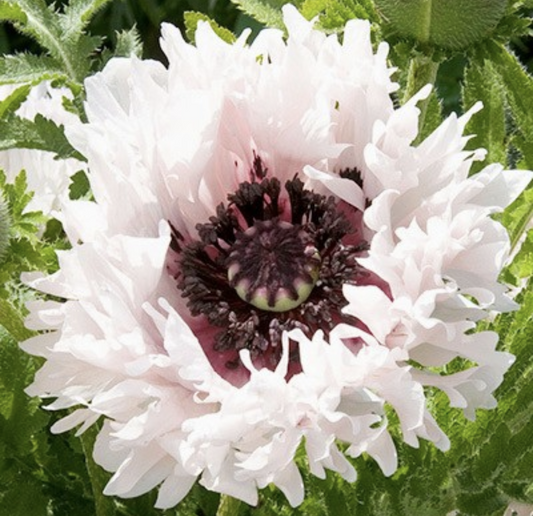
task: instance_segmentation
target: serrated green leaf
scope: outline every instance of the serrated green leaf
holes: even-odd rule
[[[520,279],[528,278],[533,275],[533,231],[529,231],[524,242],[522,244],[519,252],[509,267],[509,271],[515,278]]]
[[[113,0],[71,0],[66,6],[63,14],[60,18],[60,24],[65,32],[64,35],[64,39],[74,38],[81,34],[91,20],[96,14],[100,10],[107,4]]]
[[[7,480],[4,477],[2,484],[2,492],[0,496],[0,514],[14,516],[48,516],[47,508],[48,500],[43,491],[43,487],[42,482],[34,478],[27,477],[23,472]]]
[[[486,46],[487,55],[492,59],[495,72],[500,76],[505,92],[511,108],[513,117],[519,129],[519,134],[515,142],[522,152],[528,168],[533,168],[533,78],[529,76],[515,56],[502,46],[495,43],[491,43]]]
[[[115,57],[131,57],[132,55],[140,58],[142,55],[143,47],[139,32],[137,31],[136,26],[128,30],[117,32],[116,37],[117,38],[115,48],[113,55]]]
[[[0,325],[6,329],[14,339],[20,342],[33,336],[35,333],[25,327],[23,319],[18,310],[13,307],[11,303],[7,300],[0,298]]]
[[[37,56],[29,54],[17,54],[0,57],[0,84],[37,84],[45,80],[52,80],[63,81],[68,78],[55,59],[45,56]]]
[[[468,143],[468,148],[473,149],[482,147],[487,150],[486,162],[491,163],[497,162],[505,164],[507,160],[505,114],[504,91],[490,61],[473,62],[466,68],[463,90],[463,104],[466,111],[478,101],[483,102],[483,109],[473,116],[467,127],[467,133],[475,135]],[[476,161],[472,169],[472,174],[478,171],[485,165]]]
[[[69,197],[72,199],[80,199],[84,197],[89,193],[90,189],[90,184],[87,176],[84,171],[80,171],[71,176],[71,183],[69,189]]]
[[[469,468],[469,474],[472,473],[472,478],[478,486],[488,483],[501,474],[502,470],[507,466],[506,461],[510,455],[510,442],[512,435],[506,422],[500,422],[491,432],[490,437],[480,449],[479,455],[473,463],[473,467]]]
[[[20,284],[20,276],[22,272],[34,270],[53,272],[57,269],[57,259],[54,248],[65,248],[62,233],[57,236],[61,239],[52,241],[43,238],[42,229],[47,219],[41,213],[27,212],[26,209],[33,196],[32,192],[27,192],[27,186],[25,172],[21,172],[12,183],[7,183],[5,174],[0,170],[0,186],[9,209],[11,219],[9,244],[3,261],[0,267],[0,298],[9,299],[10,306],[15,310],[19,310],[27,299],[27,289]],[[22,324],[15,316],[11,317],[8,308],[4,307],[5,316],[9,322],[4,323],[7,329],[19,338],[26,338],[27,334],[23,334]]]
[[[80,84],[90,71],[91,57],[101,43],[101,38],[88,36],[82,33],[92,15],[109,0],[75,0],[70,4],[66,6],[64,13],[56,13],[54,5],[48,6],[44,0],[4,0],[3,4],[22,13],[16,20],[11,20],[19,31],[34,39],[47,51],[70,81]]]
[[[46,492],[51,513],[55,516],[97,516],[92,498],[90,482],[78,438],[68,434],[58,435],[53,435],[45,428],[44,431],[36,435],[34,439],[36,450],[33,456],[35,462],[32,473],[46,483]],[[134,516],[138,513],[130,513]]]
[[[15,25],[20,31],[33,38],[56,59],[61,62],[69,76],[73,79],[76,77],[75,66],[63,45],[61,41],[61,27],[59,26],[57,18],[51,8],[49,8],[44,0],[11,0],[7,2],[11,7],[17,6],[19,10],[23,13],[24,18]]]
[[[435,84],[440,63],[434,60],[432,56],[423,55],[419,53],[411,58],[403,100],[404,103],[409,100],[423,88],[428,84]],[[434,92],[427,98],[419,100],[416,106],[420,109],[419,122],[420,131],[416,141],[418,142],[431,133],[431,127],[435,127],[439,125],[442,120],[440,111],[440,104]],[[428,114],[428,110],[431,118],[426,120]]]
[[[27,474],[26,459],[30,456],[32,449],[31,443],[36,433],[42,430],[49,418],[39,407],[37,400],[32,400],[23,393],[23,389],[31,379],[35,369],[31,358],[20,350],[11,336],[0,325],[0,441],[1,445],[0,462],[0,514],[14,514],[18,516],[46,516],[46,501],[41,482]],[[29,495],[32,500],[26,500]]]
[[[230,44],[234,42],[236,39],[233,33],[227,29],[219,25],[207,15],[199,12],[189,11],[184,13],[184,21],[186,28],[186,35],[190,42],[194,42],[195,34],[197,26],[200,21],[209,23],[214,32],[224,41]]]
[[[0,101],[0,118],[4,118],[9,114],[14,114],[25,100],[30,92],[31,88],[29,85],[25,85],[16,89],[6,98],[2,101]]]
[[[32,435],[46,425],[48,418],[46,414],[40,410],[38,400],[30,398],[22,391],[32,379],[35,369],[32,359],[19,348],[15,340],[0,326],[0,395],[5,402],[6,398],[10,400],[9,407],[4,406],[0,418],[0,434],[3,442],[9,445],[7,453],[12,457],[28,453],[28,443]]]
[[[533,443],[533,420],[531,416],[533,401],[533,355],[530,350],[533,340],[533,295],[531,280],[528,288],[524,289],[518,298],[521,305],[519,312],[501,315],[491,327],[500,334],[505,349],[516,355],[516,361],[506,375],[504,382],[497,392],[498,406],[494,411],[480,411],[477,421],[468,425],[462,436],[462,442],[458,442],[450,453],[455,464],[453,477],[456,481],[455,488],[458,494],[458,508],[468,514],[483,516],[502,509],[511,497],[519,500],[521,492],[525,497],[529,486],[533,485],[533,472],[531,468],[531,450]]]
[[[487,486],[485,489],[479,488],[475,491],[469,492],[459,492],[457,499],[457,507],[461,514],[472,516],[485,516],[495,514],[502,514],[509,503],[509,499],[498,491],[500,490],[493,486]]]
[[[15,116],[11,116],[6,119],[0,121],[0,150],[6,150],[12,148],[21,148],[43,150],[56,153],[57,157],[62,159],[74,157],[80,160],[85,160],[69,143],[64,133],[62,126],[58,126],[52,121],[46,118],[41,115],[37,115],[34,121],[25,119]]]
[[[324,29],[331,31],[341,31],[349,19],[367,19],[373,21],[377,21],[377,15],[372,0],[305,0],[302,5],[301,10],[304,16],[309,20],[319,15],[319,25]]]
[[[501,219],[509,234],[511,246],[512,253],[519,243],[530,222],[533,217],[533,189],[528,189],[521,194],[504,212]]]
[[[375,0],[376,6],[382,16],[384,24],[390,24],[393,30],[402,37],[412,38],[421,43],[429,44],[448,49],[462,49],[486,38],[496,26],[505,13],[507,0],[449,0],[445,2],[438,0]]]
[[[0,20],[15,22],[23,22],[27,19],[22,9],[18,5],[8,1],[0,1]]]
[[[0,170],[0,188],[4,192],[4,197],[9,207],[9,211],[14,221],[19,219],[23,211],[32,198],[32,194],[26,191],[27,187],[26,174],[23,170],[11,183],[7,183],[7,178],[4,172]]]
[[[284,30],[285,26],[283,20],[281,8],[286,2],[285,0],[232,0],[243,12],[269,27],[275,27]]]
[[[91,483],[96,511],[97,516],[113,516],[115,513],[115,506],[113,500],[103,494],[105,486],[109,480],[110,474],[96,464],[92,456],[94,446],[98,430],[96,427],[92,426],[82,434],[81,439],[83,449],[86,461],[86,465]]]
[[[441,124],[443,119],[441,102],[438,97],[434,88],[428,97],[427,101],[423,123],[417,141],[421,141],[430,135]]]

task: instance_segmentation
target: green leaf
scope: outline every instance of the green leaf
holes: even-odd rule
[[[18,310],[13,307],[11,303],[7,300],[0,298],[0,325],[4,327],[10,334],[15,339],[20,342],[33,336],[35,333],[25,327],[23,319]]]
[[[116,57],[130,57],[133,55],[140,58],[142,56],[143,48],[139,33],[135,27],[131,28],[133,29],[121,31],[116,34],[117,39],[113,55]]]
[[[533,189],[528,189],[521,194],[504,212],[502,216],[502,222],[509,233],[511,245],[511,252],[513,252],[533,218]]]
[[[90,191],[90,184],[88,178],[86,174],[82,169],[74,174],[71,178],[71,183],[69,189],[69,197],[72,199],[80,199],[88,195]]]
[[[25,85],[20,87],[15,90],[6,98],[2,101],[0,101],[0,119],[5,117],[9,114],[15,113],[26,99],[30,91],[31,87],[29,85]]]
[[[501,494],[496,487],[488,486],[483,489],[478,488],[471,492],[459,491],[457,498],[457,507],[461,513],[458,514],[464,514],[470,516],[485,516],[495,514],[503,514],[510,500]]]
[[[15,4],[13,0],[8,2],[12,7],[16,4],[25,17],[17,23],[15,25],[20,31],[33,38],[44,48],[49,51],[52,56],[61,63],[68,75],[72,79],[77,79],[76,66],[61,40],[61,28],[56,17],[53,12],[47,5],[44,0],[18,0]]]
[[[219,25],[207,15],[199,12],[188,11],[184,13],[184,21],[186,28],[186,35],[190,42],[194,42],[195,34],[199,21],[208,22],[215,33],[224,41],[230,44],[234,42],[236,39],[233,33],[227,29]]]
[[[533,275],[533,231],[529,231],[524,242],[522,244],[519,252],[509,267],[509,271],[515,278],[520,279],[528,278]]]
[[[375,0],[376,6],[382,16],[384,24],[389,24],[396,33],[403,37],[412,38],[421,43],[449,49],[461,49],[476,43],[487,37],[496,26],[505,13],[508,0],[448,0],[444,2],[440,0]]]
[[[271,27],[275,27],[284,30],[285,26],[283,20],[281,8],[286,2],[285,0],[232,0],[240,9],[248,15],[254,18],[265,25]]]
[[[434,87],[426,102],[424,118],[423,123],[416,141],[421,141],[427,137],[441,124],[443,119],[441,102],[436,92]]]
[[[47,497],[43,491],[43,484],[34,478],[28,478],[24,473],[20,472],[19,474],[11,475],[7,478],[4,474],[0,477],[3,481],[2,490],[0,497],[0,514],[14,516],[48,516],[47,507],[48,501]]]
[[[24,394],[23,390],[34,374],[32,359],[20,350],[14,340],[0,326],[0,482],[2,486],[0,493],[0,514],[13,514],[19,516],[46,516],[47,499],[43,491],[42,482],[28,475],[25,466],[31,455],[33,441],[36,435],[46,425],[48,418],[39,407],[37,400],[33,400]]]
[[[65,7],[63,15],[60,18],[60,24],[64,31],[63,39],[75,38],[83,32],[93,17],[107,4],[113,0],[71,0]]]
[[[533,355],[530,350],[533,339],[533,301],[532,280],[517,299],[522,304],[518,312],[505,314],[499,317],[491,327],[500,334],[504,348],[515,355],[516,361],[507,373],[503,383],[497,392],[498,408],[492,411],[480,411],[476,422],[469,423],[462,434],[455,435],[454,446],[449,453],[455,466],[452,473],[458,498],[458,508],[468,514],[484,516],[498,510],[502,513],[504,507],[510,498],[519,499],[527,494],[528,486],[533,486],[533,471],[531,467],[531,449],[533,445],[533,419],[531,415],[533,408]]]
[[[62,126],[58,126],[52,121],[40,115],[36,116],[34,121],[21,118],[13,115],[4,120],[0,120],[0,150],[6,150],[12,148],[38,149],[53,152],[61,159],[72,157],[82,160],[85,160],[69,143],[64,133]]]
[[[3,0],[0,6],[4,6],[12,15],[5,18],[12,22],[17,29],[26,35],[33,38],[47,51],[59,68],[72,82],[80,84],[89,73],[91,68],[92,56],[101,43],[102,38],[86,36],[83,32],[91,18],[101,7],[111,0],[74,0],[66,6],[63,13],[56,12],[53,5],[48,6],[44,0]]]
[[[115,506],[112,498],[104,495],[103,491],[110,477],[110,474],[97,465],[92,457],[93,450],[98,430],[94,425],[82,434],[81,439],[86,462],[86,465],[91,483],[95,505],[95,516],[113,516],[115,513]]]
[[[467,133],[475,135],[468,143],[468,148],[473,149],[482,147],[487,150],[486,162],[491,163],[497,162],[505,164],[507,160],[504,92],[502,86],[491,62],[484,59],[484,61],[473,61],[466,70],[463,89],[464,109],[468,109],[478,101],[482,101],[483,109],[472,118],[467,127]],[[479,171],[485,164],[477,162],[472,169],[472,173]]]
[[[58,234],[58,239],[52,241],[42,235],[42,230],[46,222],[46,218],[41,213],[27,212],[27,206],[33,196],[32,192],[27,192],[27,185],[25,172],[21,172],[12,183],[7,183],[5,174],[0,170],[0,186],[9,209],[11,221],[9,245],[0,268],[0,298],[7,300],[8,304],[2,306],[4,325],[11,333],[21,340],[30,334],[24,332],[20,315],[10,312],[17,309],[22,315],[24,303],[32,296],[20,282],[20,276],[22,272],[36,270],[54,272],[57,268],[56,248],[65,248],[65,242],[62,234]]]
[[[487,55],[492,59],[494,69],[501,79],[515,121],[519,130],[514,141],[521,151],[528,168],[533,168],[533,78],[528,74],[515,56],[502,46],[495,43],[491,43],[486,46]]]
[[[1,441],[7,445],[6,455],[13,457],[25,455],[30,451],[28,444],[35,433],[46,425],[48,418],[46,414],[40,410],[38,400],[29,398],[23,391],[33,377],[35,369],[32,359],[19,348],[15,340],[0,327],[0,397],[2,404],[0,410],[0,429]]]
[[[411,58],[403,100],[405,102],[417,93],[428,84],[435,84],[440,63],[430,56],[418,53]],[[433,90],[429,97],[418,101],[417,105],[420,111],[419,120],[420,131],[416,141],[420,141],[442,122],[440,103],[433,88]]]
[[[8,1],[0,1],[0,20],[15,22],[22,22],[26,21],[26,17],[24,13],[18,5]]]
[[[20,217],[24,209],[31,199],[33,195],[26,192],[27,184],[25,172],[21,172],[11,183],[7,183],[7,179],[5,174],[2,170],[0,173],[0,188],[3,190],[5,199],[8,204],[11,216],[16,220]]]
[[[243,506],[243,502],[240,500],[232,497],[228,495],[222,494],[220,498],[220,503],[217,512],[217,516],[240,516],[242,513],[241,509]]]
[[[55,59],[44,56],[37,56],[29,54],[17,54],[0,57],[0,84],[23,84],[28,83],[33,84],[37,84],[45,80],[54,80],[63,81],[68,78]]]
[[[367,19],[373,21],[377,21],[378,17],[371,0],[305,0],[302,5],[301,12],[309,20],[319,15],[319,25],[324,29],[331,31],[341,31],[349,19]]]

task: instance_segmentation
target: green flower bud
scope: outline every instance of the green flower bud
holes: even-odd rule
[[[384,20],[389,23],[398,35],[415,39],[421,43],[426,43],[447,49],[454,50],[465,48],[482,40],[494,29],[504,14],[507,4],[507,0],[375,0],[376,5]]]
[[[10,223],[9,210],[7,205],[0,189],[0,261],[2,260],[9,244],[9,238]]]

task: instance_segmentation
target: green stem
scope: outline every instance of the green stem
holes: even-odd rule
[[[420,16],[418,22],[419,25],[418,30],[418,40],[423,43],[425,43],[429,40],[431,28],[432,14],[433,0],[422,0],[420,7]]]
[[[239,514],[242,503],[240,500],[234,498],[227,495],[221,495],[219,505],[217,511],[216,516],[238,516]]]
[[[527,212],[520,220],[519,225],[511,230],[509,230],[511,242],[510,256],[513,256],[516,248],[521,241],[522,236],[527,230],[530,224],[533,219],[533,203],[529,203]]]
[[[4,199],[4,194],[1,188],[0,190],[0,262],[3,261],[4,255],[8,248],[10,239],[10,229],[11,225],[8,206]]]
[[[408,75],[407,85],[403,99],[403,103],[407,102],[410,98],[427,84],[435,85],[437,73],[439,68],[439,63],[434,61],[431,56],[420,54],[411,59]],[[423,129],[424,125],[427,108],[429,101],[429,97],[418,102],[417,105],[420,110],[419,125],[419,133],[423,133]]]
[[[86,465],[90,480],[94,499],[95,509],[95,516],[115,516],[115,505],[112,498],[103,495],[104,488],[110,476],[99,466],[95,463],[92,457],[92,453],[98,431],[94,424],[81,435],[82,448],[85,456]]]

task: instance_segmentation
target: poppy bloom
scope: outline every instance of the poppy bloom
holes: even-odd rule
[[[459,118],[453,114],[421,144],[413,145],[419,128],[416,102],[429,93],[428,87],[397,110],[389,96],[397,89],[386,62],[387,46],[383,44],[373,53],[368,22],[348,22],[342,42],[317,30],[291,6],[283,8],[289,37],[267,28],[248,46],[246,32],[233,44],[224,43],[206,23],[198,26],[195,46],[186,43],[177,29],[164,24],[161,43],[170,65],[135,59],[112,59],[103,71],[86,81],[88,122],[67,128],[70,141],[87,159],[94,200],[67,203],[62,218],[73,249],[59,252],[60,271],[50,276],[29,276],[25,279],[36,289],[65,300],[33,302],[28,326],[48,331],[26,342],[23,349],[47,359],[27,392],[54,399],[49,409],[73,409],[51,429],[57,433],[79,426],[78,433],[103,418],[94,453],[95,461],[114,474],[104,493],[132,498],[159,485],[158,508],[172,507],[183,498],[197,479],[204,487],[256,504],[258,489],[272,483],[280,488],[293,506],[302,502],[305,489],[295,461],[296,450],[303,445],[311,473],[323,478],[328,468],[352,482],[357,477],[350,458],[367,452],[389,476],[397,467],[396,449],[387,429],[386,404],[397,413],[404,441],[416,447],[420,437],[445,450],[450,444],[427,409],[424,386],[444,389],[453,404],[472,417],[476,408],[494,407],[493,395],[513,357],[495,350],[497,334],[471,331],[488,312],[515,308],[498,279],[510,247],[506,231],[490,215],[503,209],[523,190],[531,175],[493,165],[468,178],[471,163],[485,153],[465,151],[464,127],[473,111]],[[463,371],[449,374],[435,372],[458,356],[466,359]]]

